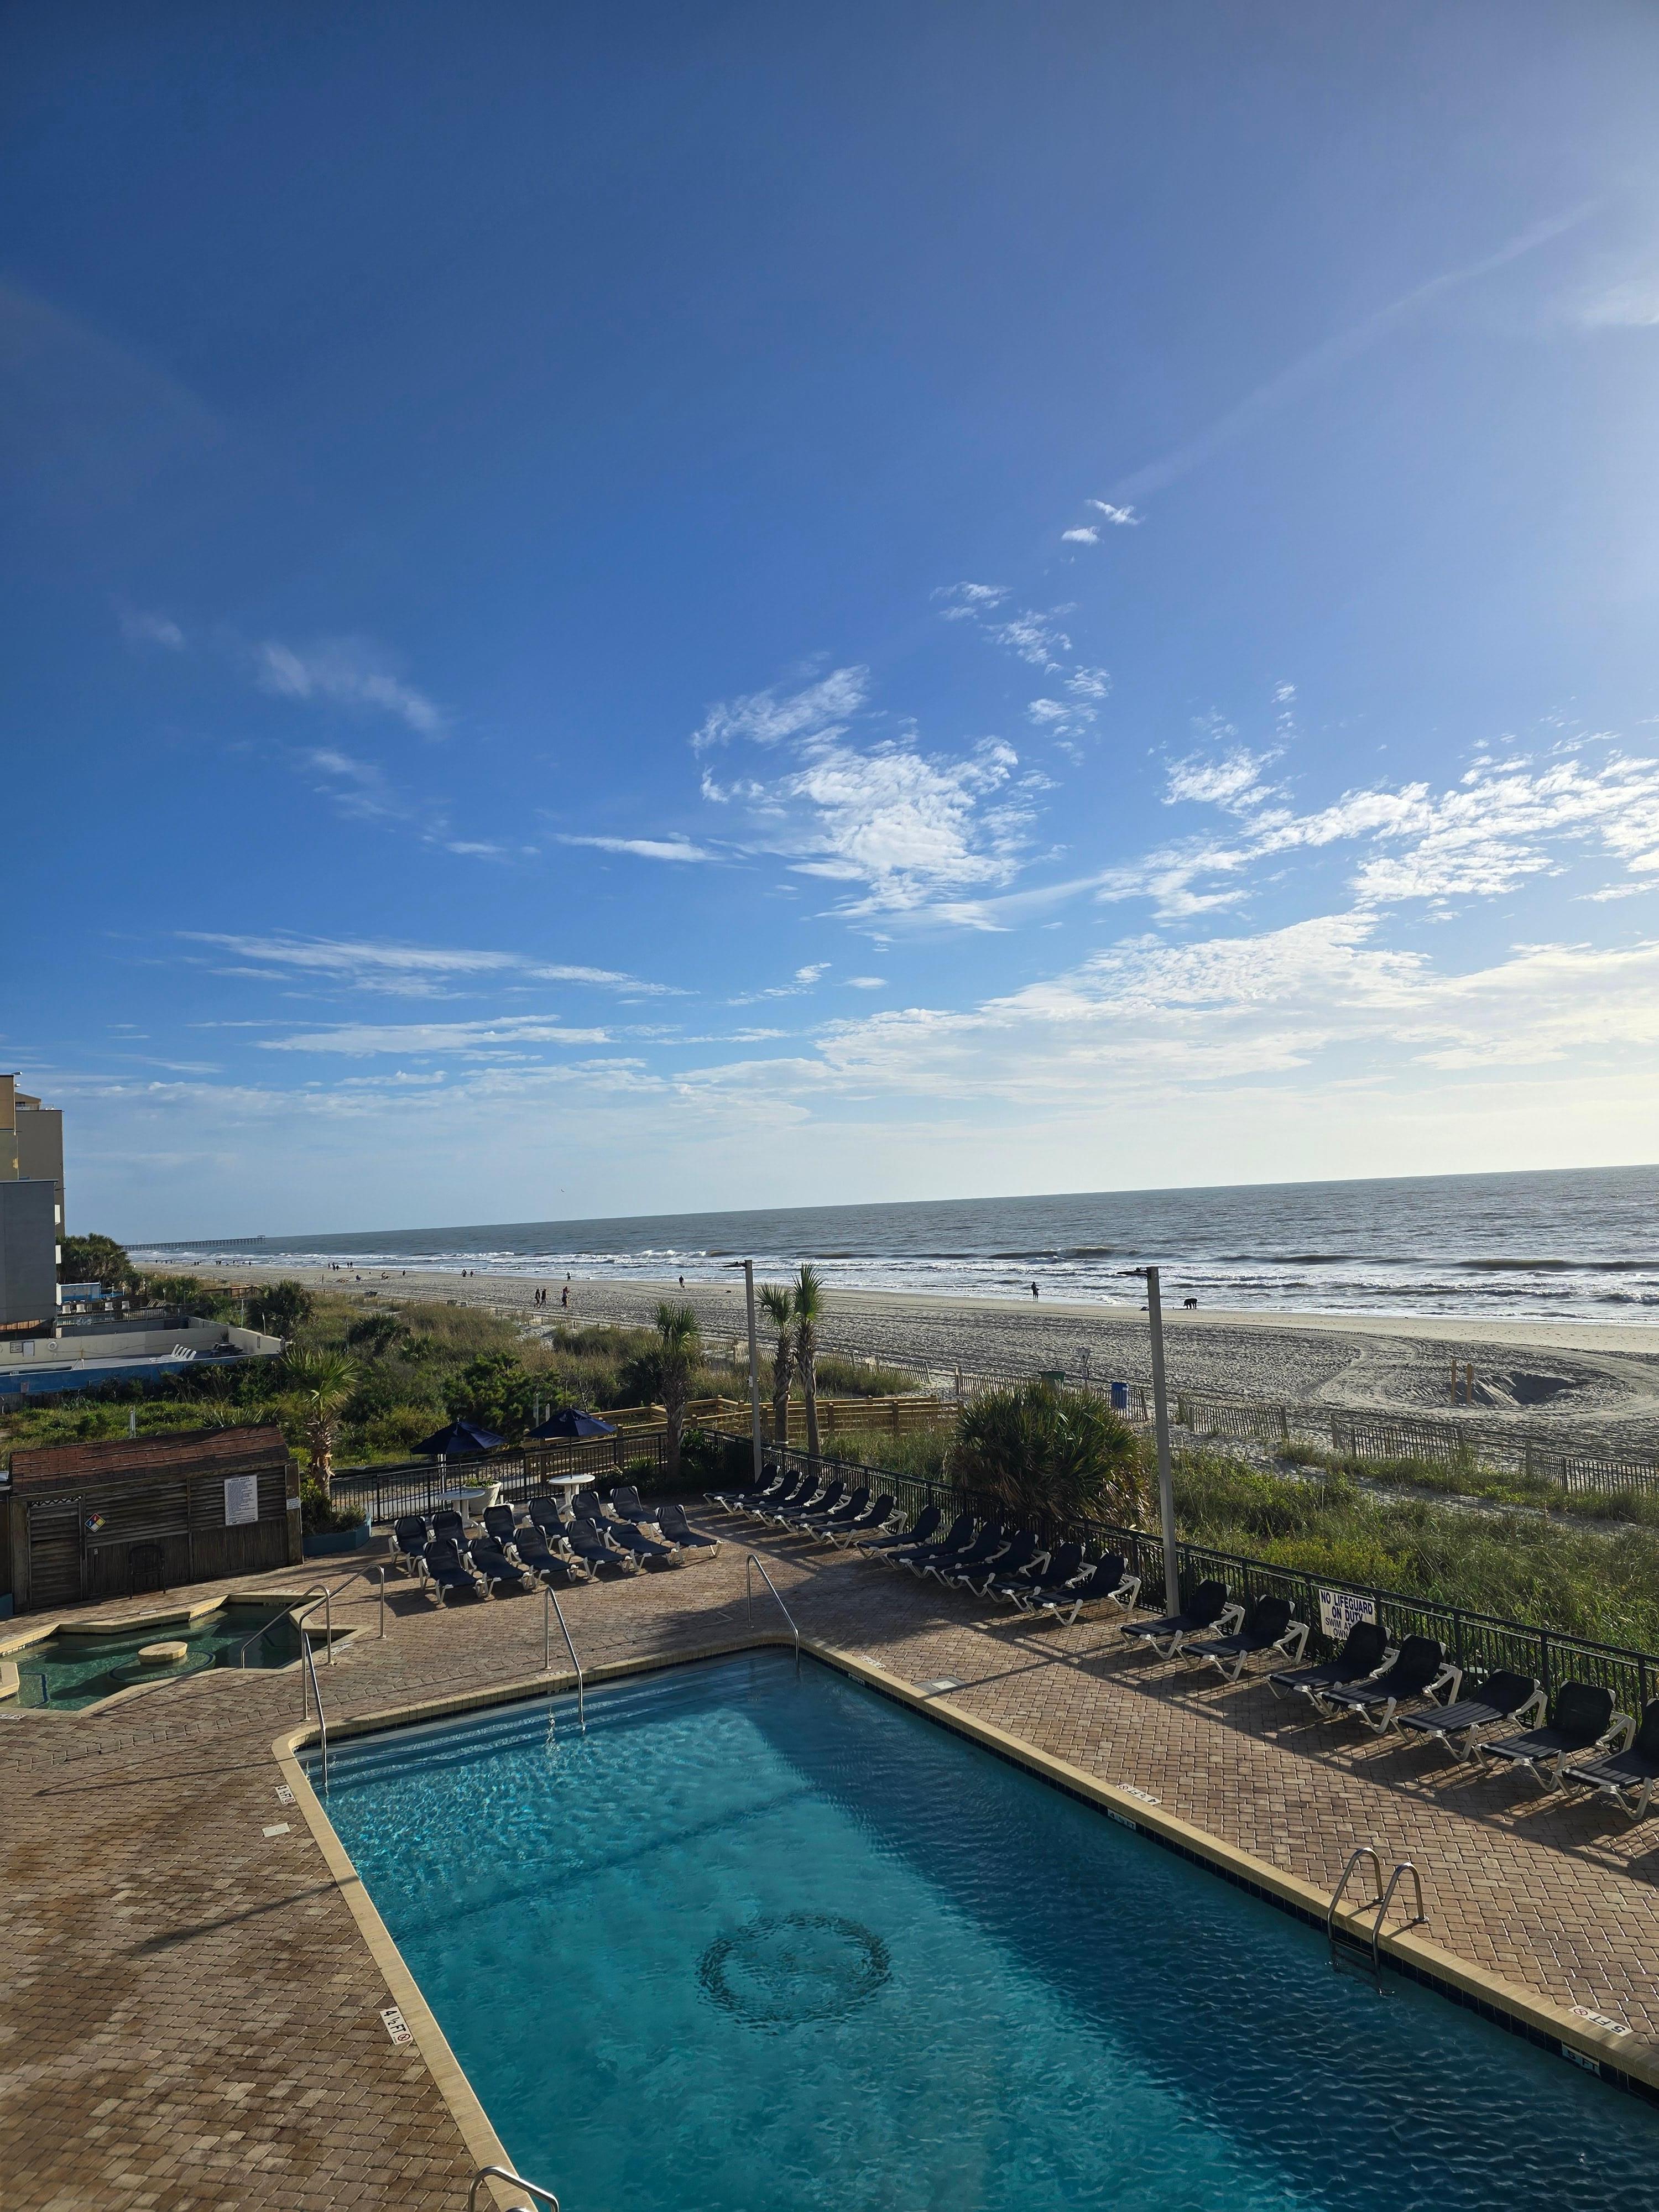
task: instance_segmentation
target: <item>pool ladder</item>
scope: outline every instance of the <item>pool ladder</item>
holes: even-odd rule
[[[493,2178],[508,2183],[515,2188],[527,2191],[538,2205],[552,2208],[550,2212],[560,2212],[559,2201],[555,2193],[528,2180],[511,2169],[501,2166],[489,2165],[478,2169],[473,2179],[467,2202],[468,2212],[477,2212],[479,2188],[485,2180]],[[513,2212],[533,2212],[531,2205],[520,2203],[513,2207]]]
[[[1406,1926],[1426,1924],[1420,1875],[1410,1859],[1395,1863],[1385,1886],[1380,1857],[1372,1845],[1358,1845],[1351,1854],[1333,1893],[1328,1911],[1327,1930],[1332,1967],[1337,1971],[1352,1971],[1366,1976],[1381,1994],[1381,1936],[1388,1908],[1403,1876],[1409,1875],[1414,1889],[1416,1911]],[[1374,1873],[1375,1893],[1369,1905],[1360,1905],[1360,1914],[1375,1905],[1369,1941],[1353,1929],[1339,1927],[1335,1916],[1352,1873],[1361,1860],[1369,1861]]]

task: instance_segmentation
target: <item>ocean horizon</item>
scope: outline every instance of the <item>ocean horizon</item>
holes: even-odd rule
[[[740,1210],[134,1244],[135,1256],[387,1267],[542,1277],[715,1279],[735,1260],[751,1256],[764,1279],[813,1260],[832,1287],[1023,1297],[1034,1280],[1043,1296],[1077,1302],[1133,1302],[1146,1265],[1163,1269],[1165,1298],[1196,1296],[1202,1305],[1297,1311],[1477,1316],[1492,1319],[1659,1320],[1659,1164],[1601,1169]]]

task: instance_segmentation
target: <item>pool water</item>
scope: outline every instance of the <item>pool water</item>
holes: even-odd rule
[[[58,1633],[11,1654],[20,1674],[15,1705],[79,1710],[139,1683],[161,1682],[218,1666],[244,1664],[251,1668],[289,1664],[300,1656],[300,1634],[287,1610],[273,1611],[266,1605],[225,1607],[191,1624],[161,1616],[125,1635]],[[183,1642],[188,1647],[185,1660],[167,1665],[147,1665],[137,1658],[141,1646],[161,1641]]]
[[[1388,1995],[1330,1969],[1322,1935],[833,1670],[769,1652],[671,1670],[589,1694],[585,1737],[571,1702],[521,1705],[340,1746],[332,1757],[329,1814],[513,2160],[574,2212],[1049,2211],[1085,2204],[1124,2212],[1280,2212],[1315,2207],[1385,2212],[1659,2204],[1659,2112],[1419,1986],[1387,1976]]]

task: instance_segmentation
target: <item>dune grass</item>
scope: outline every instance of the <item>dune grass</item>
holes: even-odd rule
[[[1181,1533],[1193,1541],[1337,1580],[1376,1586],[1599,1641],[1659,1651],[1659,1537],[1643,1527],[1606,1532],[1570,1528],[1531,1514],[1476,1514],[1429,1501],[1376,1498],[1338,1469],[1301,1481],[1244,1465],[1218,1452],[1194,1451],[1178,1455],[1175,1491]]]

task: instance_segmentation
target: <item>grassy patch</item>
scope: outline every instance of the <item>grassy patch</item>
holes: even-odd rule
[[[1412,1457],[1362,1457],[1294,1439],[1279,1447],[1275,1455],[1285,1465],[1353,1476],[1397,1489],[1418,1490],[1428,1494],[1472,1498],[1504,1504],[1566,1513],[1589,1520],[1621,1520],[1659,1528],[1659,1497],[1632,1490],[1566,1491],[1548,1477],[1483,1465],[1470,1447],[1447,1462]]]
[[[1370,1584],[1604,1642],[1659,1650],[1659,1538],[1643,1527],[1605,1534],[1518,1514],[1474,1515],[1425,1501],[1380,1499],[1366,1493],[1341,1469],[1327,1470],[1318,1480],[1291,1481],[1208,1451],[1180,1455],[1175,1480],[1181,1533],[1194,1541],[1334,1579]]]

